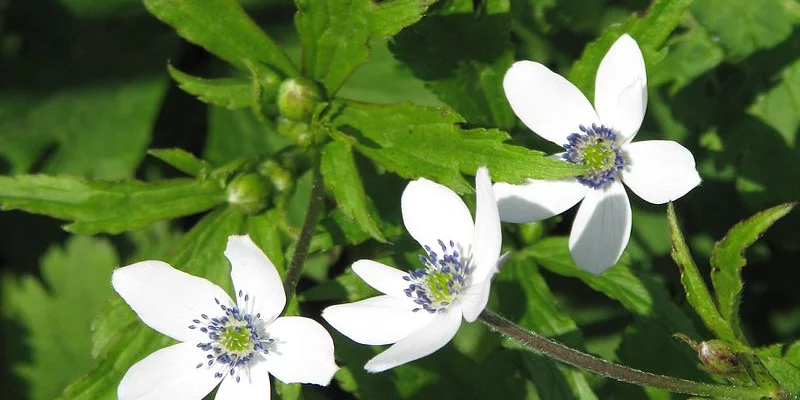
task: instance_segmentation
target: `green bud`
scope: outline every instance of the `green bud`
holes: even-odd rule
[[[729,344],[721,340],[716,339],[702,342],[696,348],[699,358],[707,369],[712,373],[723,376],[733,376],[738,375],[743,372],[743,366],[739,358],[738,354]]]
[[[294,141],[299,147],[304,148],[308,147],[312,141],[312,136],[309,124],[305,122],[294,121],[281,116],[277,120],[277,125],[278,133]]]
[[[271,187],[267,181],[257,174],[250,173],[240,174],[229,183],[226,190],[228,203],[234,208],[243,213],[250,215],[260,212],[267,204],[268,197],[271,191]]]
[[[290,78],[283,81],[278,90],[278,96],[277,101],[278,109],[281,115],[286,118],[293,121],[308,121],[316,105],[321,98],[320,91],[313,83],[295,78]]]
[[[293,186],[293,182],[292,175],[284,169],[276,162],[273,160],[269,159],[258,165],[258,170],[259,174],[269,179],[277,192],[285,192],[291,190]]]

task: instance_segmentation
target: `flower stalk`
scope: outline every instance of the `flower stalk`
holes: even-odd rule
[[[566,364],[609,378],[637,385],[662,389],[673,392],[693,395],[726,399],[769,399],[778,400],[782,398],[782,393],[758,387],[727,386],[710,384],[650,373],[613,363],[597,357],[579,351],[524,329],[490,310],[486,309],[481,315],[481,319],[489,328],[506,336],[529,348]]]
[[[305,219],[291,261],[290,266],[286,273],[284,281],[284,288],[287,298],[287,303],[290,302],[295,293],[296,287],[302,274],[305,260],[308,254],[310,244],[324,200],[324,183],[320,168],[320,162],[318,154],[314,159],[312,170],[313,175],[311,193]]]

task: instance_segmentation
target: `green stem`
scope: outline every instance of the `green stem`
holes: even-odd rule
[[[481,315],[481,320],[493,330],[507,336],[523,345],[539,352],[549,357],[578,368],[592,372],[605,377],[637,385],[662,389],[678,393],[726,399],[779,399],[780,394],[757,387],[746,387],[726,386],[709,384],[649,373],[621,365],[612,363],[600,358],[579,351],[524,329],[487,309]]]
[[[324,199],[324,183],[320,169],[319,156],[315,156],[313,166],[313,179],[310,198],[304,222],[292,258],[290,266],[286,273],[284,284],[288,305],[290,303],[303,270],[305,260],[308,254],[310,244],[312,236],[317,224],[318,216],[321,210]]]

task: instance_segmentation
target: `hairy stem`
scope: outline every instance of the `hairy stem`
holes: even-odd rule
[[[579,351],[524,329],[487,309],[481,315],[481,320],[493,330],[507,336],[523,345],[552,358],[575,367],[595,373],[602,376],[637,385],[662,389],[678,393],[727,399],[780,399],[781,394],[763,388],[751,387],[726,386],[709,384],[649,373],[621,365],[612,363],[600,358]]]
[[[315,157],[313,168],[313,179],[310,198],[304,222],[292,258],[290,266],[286,273],[284,284],[287,300],[287,304],[289,304],[294,294],[303,269],[305,260],[308,254],[310,243],[324,199],[324,185],[322,175],[320,169],[319,157]]]

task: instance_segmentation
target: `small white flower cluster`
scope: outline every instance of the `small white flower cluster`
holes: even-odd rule
[[[480,167],[476,174],[476,201],[475,220],[459,196],[446,187],[423,178],[410,182],[401,197],[402,218],[409,233],[422,247],[421,268],[406,272],[369,260],[358,260],[351,268],[365,282],[384,294],[357,302],[327,307],[321,315],[330,325],[354,341],[367,345],[393,345],[364,365],[369,372],[383,371],[431,354],[448,343],[457,333],[463,319],[473,323],[487,305],[491,280],[502,265],[500,221],[529,222],[547,218],[567,210],[583,199],[575,220],[569,242],[571,253],[578,266],[598,274],[617,262],[628,242],[631,226],[631,208],[622,181],[647,202],[660,204],[680,197],[700,183],[692,154],[682,146],[672,141],[631,142],[643,121],[647,98],[645,66],[639,47],[629,35],[622,35],[605,56],[596,75],[595,109],[574,85],[537,62],[517,61],[505,75],[504,88],[513,110],[528,127],[546,139],[565,147],[562,160],[587,166],[587,175],[560,181],[530,180],[524,185],[491,182],[488,169]],[[218,385],[216,400],[269,398],[270,388],[269,374],[286,383],[299,382],[327,385],[336,371],[331,337],[319,323],[304,317],[278,317],[287,302],[281,280],[270,259],[246,236],[231,236],[224,254],[231,263],[231,276],[236,292],[235,303],[220,286],[177,270],[160,261],[145,261],[115,270],[111,281],[115,289],[147,325],[181,343],[157,351],[128,369],[117,391],[120,399],[202,399]]]

